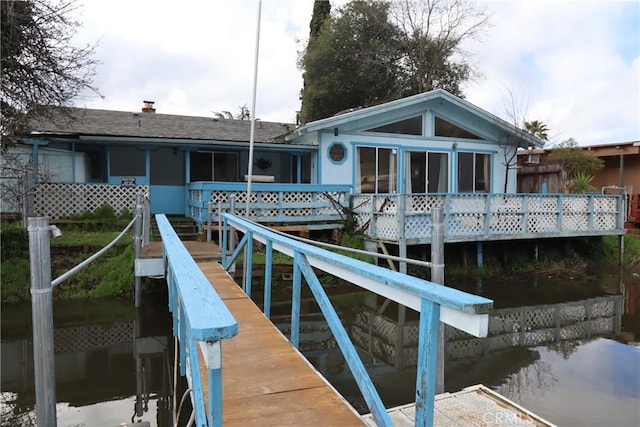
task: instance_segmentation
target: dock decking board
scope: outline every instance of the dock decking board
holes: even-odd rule
[[[183,244],[196,262],[207,261],[219,261],[221,258],[221,252],[219,247],[215,244],[210,242],[188,241],[182,241]],[[142,248],[140,258],[162,258],[162,241],[153,241]]]
[[[362,426],[363,422],[357,413],[290,343],[240,288],[217,262],[198,263],[200,267],[238,322],[239,332],[237,336],[222,342],[223,416],[223,425],[260,426],[308,426],[319,425]],[[208,400],[206,383],[204,383],[204,400]],[[206,380],[207,376],[203,368],[201,377]]]

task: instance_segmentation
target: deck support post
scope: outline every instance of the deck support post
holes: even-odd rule
[[[56,411],[55,369],[53,329],[52,291],[50,245],[49,234],[50,230],[48,217],[36,217],[28,219],[28,226],[30,257],[32,315],[33,327],[34,369],[37,425],[57,426]]]
[[[212,203],[210,200],[207,206],[207,225],[206,240],[209,244],[210,243],[212,238]]]
[[[398,312],[395,347],[396,352],[395,357],[395,368],[398,370],[402,369],[404,364],[404,328],[406,321],[406,307],[399,303],[398,308]],[[399,253],[399,257],[405,259],[407,258],[407,244],[405,236],[405,195],[397,195],[396,204],[398,221]],[[404,274],[407,274],[407,263],[400,261],[399,264],[399,271]]]
[[[624,235],[618,235],[618,253],[619,251],[618,258],[618,265],[623,267],[624,263]]]
[[[445,265],[444,254],[444,207],[437,207],[432,210],[432,225],[431,236],[432,240],[431,247],[431,260],[432,264],[431,271],[431,282],[444,285],[444,269]],[[438,334],[438,347],[436,377],[436,386],[435,393],[444,393],[444,325],[439,321]]]
[[[477,260],[477,267],[479,268],[483,268],[483,243],[482,241],[478,241],[476,242]]]

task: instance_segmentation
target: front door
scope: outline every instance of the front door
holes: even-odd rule
[[[151,209],[152,213],[175,214],[182,215],[186,214],[185,166],[185,157],[184,152],[173,148],[163,148],[150,151],[150,191]]]

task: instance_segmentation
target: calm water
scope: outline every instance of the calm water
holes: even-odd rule
[[[589,337],[566,339],[543,345],[508,346],[479,357],[460,357],[447,361],[444,387],[451,392],[470,385],[482,383],[556,424],[566,426],[640,426],[640,347],[614,340],[640,341],[640,283],[636,277],[625,278],[621,289],[617,277],[607,277],[597,281],[547,278],[486,282],[455,283],[456,287],[493,298],[497,309],[554,304],[622,293],[623,312],[618,315],[622,327],[608,333],[592,333]],[[143,309],[135,310],[130,300],[55,302],[57,398],[58,426],[115,426],[133,419],[148,421],[153,425],[167,426],[173,402],[173,344],[170,321],[165,298],[147,298]],[[2,306],[2,426],[35,425],[30,305]],[[356,408],[364,410],[362,400],[338,351],[331,349],[330,338],[321,332],[310,339],[318,345],[305,353]],[[410,368],[396,371],[379,362],[368,366],[387,407],[413,401],[415,371]],[[353,322],[359,309],[368,297],[351,289],[333,289],[333,300],[347,322]],[[306,321],[315,323],[314,303],[303,304],[307,312]],[[273,313],[287,315],[288,303],[273,307]],[[527,330],[527,339],[534,339],[534,330]],[[180,397],[185,385],[182,381],[178,386]],[[393,318],[393,306],[384,313]]]

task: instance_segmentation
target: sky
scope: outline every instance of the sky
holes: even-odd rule
[[[549,129],[549,145],[573,138],[582,146],[640,140],[640,1],[521,0],[517,1],[478,1],[477,5],[491,15],[491,25],[481,41],[467,43],[464,47],[481,77],[463,86],[467,101],[510,122],[513,113],[526,120],[541,120]],[[94,57],[99,61],[94,82],[103,98],[89,94],[77,99],[76,106],[114,110],[139,111],[143,100],[155,101],[156,113],[202,116],[213,116],[215,112],[230,111],[235,116],[243,105],[252,106],[258,12],[258,0],[183,0],[179,2],[160,0],[80,0],[76,19],[82,24],[76,36],[77,44],[97,43]],[[313,0],[262,0],[255,114],[260,120],[293,123],[300,106],[299,94],[302,86],[302,73],[297,66],[298,53],[307,43]],[[331,1],[334,8],[346,1]]]

